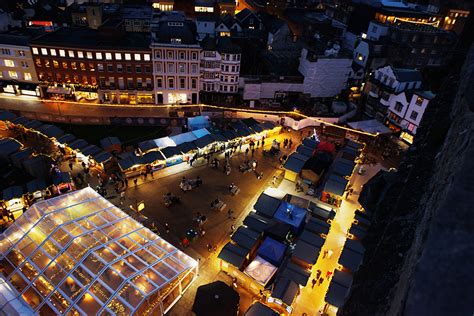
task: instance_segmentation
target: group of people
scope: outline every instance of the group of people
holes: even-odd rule
[[[186,179],[184,176],[182,179],[179,186],[182,191],[185,192],[191,190],[195,187],[198,187],[202,185],[202,180],[199,175],[194,179]]]
[[[283,142],[284,149],[285,148],[291,149],[293,144],[293,143],[292,139],[289,139],[285,138]]]

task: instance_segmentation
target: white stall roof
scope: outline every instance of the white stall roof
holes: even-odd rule
[[[257,256],[248,266],[245,270],[245,274],[246,274],[255,280],[264,287],[267,283],[277,271],[277,267],[276,267],[270,263],[259,256]]]

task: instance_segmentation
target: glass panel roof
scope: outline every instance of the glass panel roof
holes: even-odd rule
[[[105,307],[111,312],[130,314],[134,312],[145,298],[197,264],[194,260],[146,228],[96,193],[93,189],[87,188],[51,199],[39,202],[34,205],[0,236],[0,268],[6,265],[2,272],[7,280],[30,280],[21,286],[21,298],[28,302],[34,301],[28,296],[36,292],[44,296],[44,301],[51,309],[62,313],[73,314],[76,310],[86,314],[103,313]],[[34,309],[44,305],[35,303]]]

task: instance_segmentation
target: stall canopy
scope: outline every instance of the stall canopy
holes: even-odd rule
[[[247,267],[244,272],[246,274],[263,286],[265,286],[268,282],[273,276],[276,272],[278,268],[272,264],[261,257],[257,256]]]
[[[142,160],[143,162],[147,164],[151,164],[156,162],[159,161],[164,161],[165,159],[161,152],[157,151],[153,151],[143,155]]]
[[[330,226],[327,222],[317,218],[311,218],[305,226],[305,230],[307,230],[317,234],[328,234],[330,227]]]
[[[207,135],[209,135],[211,134],[208,129],[204,128],[200,128],[202,129],[193,130],[191,133],[198,139]]]
[[[320,142],[316,149],[319,152],[325,152],[331,154],[333,154],[335,151],[335,146],[334,144],[329,142],[323,142],[325,141],[321,142]]]
[[[328,290],[325,297],[325,301],[331,305],[340,308],[343,306],[350,291],[352,283],[352,277],[349,273],[338,270],[335,269],[333,277]]]
[[[42,133],[49,137],[59,137],[63,135],[64,135],[64,131],[58,127],[53,125],[45,124],[38,128],[37,130]]]
[[[28,128],[35,129],[36,129],[43,125],[42,123],[36,120],[30,120],[30,121],[25,123],[25,124],[22,125],[26,127]]]
[[[197,146],[193,143],[195,142],[186,142],[176,146],[176,148],[177,150],[184,154],[186,154],[192,151],[197,149]]]
[[[183,154],[176,148],[178,147],[167,147],[160,150],[161,153],[166,159],[171,158],[175,156]]]
[[[284,242],[288,240],[288,239],[292,234],[293,236],[292,230],[292,226],[286,223],[282,223],[281,221],[275,219],[271,219],[264,231],[264,235],[272,238],[278,241]]]
[[[16,198],[21,198],[24,193],[23,188],[20,186],[12,186],[3,190],[3,200],[7,201]]]
[[[363,131],[368,133],[377,134],[388,134],[392,133],[392,131],[382,123],[375,119],[371,120],[352,122],[347,122],[348,126],[354,129]]]
[[[252,230],[257,231],[255,232],[261,233],[264,231],[268,223],[268,219],[253,213],[251,213],[244,219],[243,224]]]
[[[9,161],[9,156],[14,153],[18,151],[22,146],[19,142],[12,138],[4,138],[0,139],[0,159],[1,159],[5,161]]]
[[[249,118],[243,119],[242,118],[241,123],[245,124],[248,127],[250,127],[258,124],[258,121],[251,117]]]
[[[257,244],[258,238],[253,238],[248,234],[241,229],[248,229],[244,227],[239,227],[239,229],[231,236],[231,240],[237,245],[243,248],[250,250],[252,250],[255,246]]]
[[[249,126],[251,130],[255,132],[256,133],[260,133],[264,131],[264,127],[263,129],[261,125],[260,127],[260,124],[255,124],[251,126]]]
[[[278,277],[286,277],[286,278],[295,282],[299,284],[299,285],[306,286],[307,282],[310,277],[311,273],[305,269],[294,263],[290,261],[287,261],[286,264],[282,265],[279,269],[278,273]]]
[[[230,141],[239,137],[239,136],[235,131],[231,130],[227,130],[223,132],[223,136],[228,140]]]
[[[352,165],[345,163],[341,160],[336,160],[334,164],[333,173],[334,174],[343,177],[347,177],[352,175],[354,168]]]
[[[18,117],[10,121],[16,124],[23,125],[29,121],[28,119],[22,116]],[[0,119],[1,121],[1,117]]]
[[[319,142],[311,138],[304,138],[302,142],[303,145],[312,149],[316,149],[319,143]]]
[[[271,130],[275,128],[276,126],[275,124],[269,121],[266,121],[260,124],[263,126],[265,130]]]
[[[267,237],[257,251],[257,255],[259,256],[276,266],[280,265],[284,257],[287,246],[286,245],[271,238]]]
[[[92,144],[85,147],[80,150],[83,155],[88,156],[92,156],[101,152],[102,150],[101,148],[95,145]]]
[[[342,252],[338,262],[344,267],[349,269],[350,270],[354,273],[357,271],[362,263],[363,259],[363,253],[360,253],[353,250],[345,247]]]
[[[295,233],[300,232],[304,224],[307,212],[307,210],[296,206],[287,202],[282,201],[280,205],[275,213],[274,218],[279,220],[292,226]]]
[[[28,193],[34,193],[34,192],[43,190],[47,188],[47,186],[46,182],[42,179],[34,179],[30,181],[29,180],[26,185]]]
[[[172,136],[169,138],[177,145],[179,145],[185,142],[191,142],[197,139],[197,138],[193,132],[186,132],[188,133],[184,133]]]
[[[119,160],[118,162],[120,169],[124,171],[135,166],[142,164],[142,159],[139,157],[132,155],[128,155],[128,156],[124,158]]]
[[[120,151],[121,149],[121,142],[118,137],[107,137],[100,140],[100,144],[103,149],[109,151]]]
[[[192,310],[196,316],[204,316],[237,315],[240,297],[237,291],[236,291],[230,286],[221,281],[216,281],[212,283],[200,286],[197,290]]]
[[[299,291],[299,285],[295,282],[284,277],[278,279],[273,285],[272,291],[271,293],[271,297],[279,299],[283,301],[286,305],[291,306]]]
[[[198,148],[204,148],[209,145],[215,142],[214,138],[209,135],[205,135],[195,140],[194,142]]]
[[[58,142],[62,144],[68,144],[76,140],[76,137],[74,135],[70,134],[65,134],[56,139]]]
[[[262,193],[259,197],[255,205],[254,204],[254,208],[257,213],[258,214],[272,219],[281,202],[279,199],[270,196],[264,193]]]
[[[158,150],[158,146],[156,144],[154,140],[145,140],[147,141],[143,141],[138,144],[138,148],[144,153],[145,153],[152,150]]]
[[[324,237],[323,239],[319,234],[316,234],[308,230],[304,230],[302,234],[299,236],[299,240],[305,241],[305,242],[313,245],[317,247],[322,247],[325,241]]]
[[[335,180],[335,178],[332,179],[328,179],[325,184],[323,190],[334,195],[342,197],[346,188],[347,182],[345,186],[345,184],[339,181]]]
[[[98,163],[104,163],[108,161],[108,160],[112,158],[112,155],[108,152],[102,151],[92,156],[94,160]]]
[[[318,157],[322,156],[318,154],[316,157],[312,157],[307,160],[303,167],[301,171],[301,177],[306,180],[310,181],[313,183],[318,183],[319,180],[323,174],[329,167],[331,162],[329,161],[330,162],[323,161]]]
[[[344,147],[342,150],[342,157],[343,157],[348,160],[353,161],[359,156],[359,152],[355,149],[350,147]]]
[[[359,226],[364,227],[369,227],[371,223],[366,213],[362,213],[360,210],[356,210],[355,214],[355,218],[354,218],[358,223]]]
[[[359,240],[347,239],[346,238],[346,242],[344,246],[346,248],[351,249],[356,252],[363,253],[361,254],[365,253],[365,249],[361,242]]]
[[[320,219],[326,221],[326,220],[334,218],[335,214],[335,212],[330,210],[328,210],[319,206],[313,202],[311,202],[308,208],[310,211],[312,216]]]
[[[23,162],[29,158],[34,153],[33,149],[29,148],[24,148],[10,155],[10,159],[13,165],[20,169],[23,167]]]
[[[53,175],[53,181],[54,185],[58,185],[64,183],[71,183],[72,181],[71,176],[69,172],[60,172]]]
[[[257,302],[252,305],[249,308],[245,313],[244,316],[279,316],[280,314],[276,312],[269,307],[259,302]]]
[[[217,133],[213,133],[208,136],[211,136],[214,141],[217,142],[226,142],[229,140],[220,132],[215,132]]]
[[[69,147],[76,150],[80,150],[88,146],[88,143],[83,139],[77,139],[69,144]]]
[[[292,257],[300,261],[302,261],[309,265],[314,265],[317,261],[321,248],[314,245],[308,243],[302,240],[298,240],[292,254]]]
[[[296,150],[297,153],[302,155],[308,157],[308,158],[313,156],[314,149],[313,149],[302,144],[298,146]]]
[[[355,238],[360,240],[364,238],[367,233],[367,230],[364,228],[358,225],[353,224],[349,230],[349,234],[352,234]]]
[[[238,249],[243,249],[242,247],[236,246],[229,242],[222,248],[222,249],[219,254],[218,258],[238,268],[242,267],[246,259],[245,254],[249,251],[247,250],[241,251]]]
[[[191,117],[187,118],[189,128],[193,131],[196,130],[210,127],[211,126],[211,122],[209,116],[194,116],[196,117]]]
[[[298,173],[301,171],[304,165],[308,159],[308,157],[302,155],[297,153],[292,153],[288,158],[284,165],[284,169],[285,169]]]
[[[0,112],[0,120],[2,120],[6,121],[6,120],[10,121],[16,118],[16,115],[8,111],[2,110]]]

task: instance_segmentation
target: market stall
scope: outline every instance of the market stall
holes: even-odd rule
[[[56,139],[61,136],[64,135],[64,131],[55,125],[46,124],[37,128],[36,130],[41,133],[45,135],[50,138],[56,138]]]
[[[232,275],[234,271],[239,271],[243,267],[247,260],[247,256],[250,251],[246,249],[233,244],[229,241],[221,250],[217,258],[219,259],[219,266],[221,270],[231,275]]]
[[[251,213],[247,215],[243,221],[243,225],[244,225],[250,229],[260,234],[263,232],[268,224],[268,219],[258,215],[254,213]]]
[[[320,253],[321,248],[314,245],[306,242],[302,240],[297,240],[296,244],[291,258],[293,262],[306,269],[310,269],[316,263]]]
[[[325,184],[321,196],[321,201],[327,203],[336,207],[340,207],[342,201],[343,195],[346,189],[348,182],[346,179],[339,176],[335,174],[331,174]]]
[[[23,167],[23,162],[28,159],[33,155],[34,151],[30,148],[23,148],[18,151],[10,155],[10,160],[13,165],[14,166],[20,169],[24,168]]]
[[[161,169],[165,167],[166,165],[166,159],[161,152],[157,151],[152,151],[142,156],[142,162],[148,166],[146,167],[148,171],[153,171]]]
[[[188,161],[198,153],[198,148],[194,142],[186,142],[176,146],[176,149],[183,154],[183,161]]]
[[[266,260],[261,257],[257,255],[257,257],[248,265],[244,271],[245,274],[250,277],[257,282],[260,286],[265,287],[270,280],[275,274],[277,272],[278,268]]]
[[[53,185],[54,193],[59,195],[75,190],[75,185],[69,172],[60,172],[53,175]]]
[[[269,307],[257,301],[258,302],[253,303],[245,313],[244,316],[279,316],[280,314]]]
[[[107,137],[102,139],[101,138],[100,143],[101,147],[106,151],[110,153],[121,153],[122,151],[122,146],[121,142],[118,137]]]
[[[299,285],[295,282],[284,277],[277,279],[273,284],[271,290],[271,294],[267,298],[267,302],[271,307],[274,303],[279,306],[275,308],[283,307],[288,314],[291,314],[293,310],[292,306],[300,292]]]
[[[27,203],[23,196],[24,193],[22,187],[18,186],[12,186],[3,190],[3,202],[4,200],[3,206],[5,210],[9,215],[12,218],[16,219],[21,216],[26,209]]]
[[[274,215],[274,218],[284,223],[291,225],[293,232],[297,235],[303,230],[307,213],[307,210],[284,201],[280,203],[280,204],[277,210]]]
[[[30,206],[34,203],[38,201],[46,199],[46,198],[50,197],[51,194],[47,188],[48,187],[45,181],[41,179],[35,179],[30,181],[26,183],[27,191],[26,198],[28,206]]]
[[[257,251],[257,255],[269,262],[275,266],[279,266],[284,258],[287,247],[284,243],[279,242],[269,237],[266,237],[263,242],[260,246]]]
[[[256,203],[253,208],[256,212],[258,214],[268,218],[273,218],[273,217],[279,206],[281,202],[280,199],[275,198],[264,193],[262,193],[259,197]]]
[[[93,155],[92,157],[95,164],[95,166],[99,167],[102,171],[105,171],[107,168],[108,163],[111,162],[113,157],[112,156],[109,152],[103,151]]]
[[[165,159],[165,163],[166,167],[174,165],[183,162],[183,154],[176,148],[178,147],[167,147],[160,150],[160,151],[162,155]]]
[[[18,151],[23,147],[21,143],[16,140],[12,138],[4,138],[0,139],[0,159],[4,161],[10,161],[10,155],[17,152]]]
[[[143,159],[140,157],[135,156],[133,153],[128,152],[126,153],[122,153],[119,157],[118,164],[121,171],[124,175],[128,178],[140,175],[144,173],[146,169],[145,168],[145,164],[143,163]]]
[[[338,270],[334,270],[334,274],[325,297],[325,301],[329,304],[338,308],[342,307],[346,301],[349,295],[352,284],[353,278],[349,273]]]
[[[295,182],[304,165],[308,159],[308,157],[302,155],[297,153],[292,153],[287,159],[283,166],[285,170],[285,176],[284,174],[285,179],[289,180],[290,181]]]

